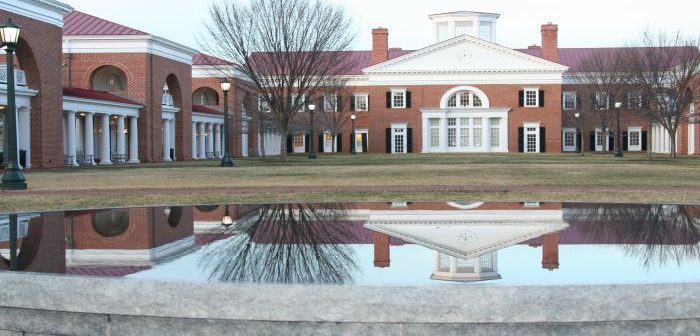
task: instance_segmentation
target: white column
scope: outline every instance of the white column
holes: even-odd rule
[[[206,149],[205,145],[206,140],[205,131],[205,123],[199,123],[199,144],[198,142],[199,148],[199,156],[197,156],[201,159],[206,159]]]
[[[430,128],[429,119],[424,115],[423,114],[422,121],[422,153],[426,153],[430,152]]]
[[[85,142],[84,146],[85,150],[85,155],[92,158],[89,164],[94,165],[94,136],[93,113],[86,113],[84,127]]]
[[[26,157],[24,169],[31,169],[31,119],[30,111],[28,108],[24,108],[19,110],[18,115],[19,131],[18,135],[19,139],[18,145],[19,143],[18,149],[22,149],[26,151]]]
[[[441,119],[440,117],[440,151],[443,152],[447,152],[448,146],[448,123],[446,118],[442,117]]]
[[[109,114],[102,114],[101,134],[100,149],[101,158],[100,165],[112,165],[110,152],[111,151],[110,146],[110,133]]]
[[[66,111],[67,119],[66,118],[67,128],[67,132],[66,136],[68,141],[67,155],[72,156],[72,160],[71,165],[76,167],[78,164],[76,158],[76,111]]]
[[[197,133],[196,122],[192,122],[192,159],[196,159],[198,158],[197,153]]]
[[[170,120],[166,119],[162,119],[163,127],[163,160],[166,161],[172,161],[170,157],[170,146],[171,148],[170,139],[171,139],[170,134],[171,127],[170,126]]]
[[[140,163],[138,156],[138,151],[139,147],[138,142],[138,117],[132,116],[130,118],[129,137],[130,135],[129,146],[129,159],[128,163]]]
[[[211,153],[212,152],[214,151],[214,143],[213,124],[211,123],[207,123],[206,128],[207,126],[207,152]]]
[[[176,145],[176,121],[175,119],[171,119],[170,121],[169,119],[170,131],[170,143],[171,147],[173,150],[173,156],[172,161],[176,161],[177,154]]]
[[[218,124],[214,126],[214,139],[215,141],[214,150],[217,154],[216,153],[216,158],[220,158],[221,156],[222,151],[221,132],[221,126],[222,125]]]
[[[126,145],[125,122],[124,117],[123,115],[119,115],[117,119],[117,155],[125,155],[126,153]]]
[[[486,152],[490,152],[492,151],[491,146],[491,122],[490,118],[486,117],[484,119],[483,117],[484,123],[484,127],[482,132],[484,137],[482,140]]]

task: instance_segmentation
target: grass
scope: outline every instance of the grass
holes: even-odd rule
[[[143,205],[239,202],[303,201],[456,200],[519,201],[527,200],[556,201],[656,202],[700,203],[700,158],[658,159],[648,161],[641,155],[627,155],[623,160],[614,160],[611,155],[591,154],[587,156],[503,154],[476,155],[458,154],[413,154],[398,156],[364,154],[360,155],[321,155],[314,161],[295,155],[287,159],[236,159],[237,168],[220,168],[215,161],[199,161],[88,168],[66,168],[29,171],[27,175],[30,190],[21,192],[1,192],[0,211],[32,211],[52,209]]]

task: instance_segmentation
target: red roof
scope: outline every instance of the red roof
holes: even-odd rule
[[[217,109],[206,106],[198,105],[193,105],[192,107],[192,111],[195,112],[209,114],[220,116],[222,116],[223,112]]]
[[[353,60],[353,67],[349,69],[337,69],[344,73],[333,73],[330,75],[363,75],[362,69],[366,68],[372,65],[372,51],[328,51],[319,56],[330,61],[340,59]],[[254,64],[259,63],[262,65],[258,68],[263,71],[266,63],[266,57],[269,57],[270,53],[255,53],[251,55],[251,61]],[[391,59],[413,52],[413,50],[404,50],[390,49],[388,52],[388,58]]]
[[[130,99],[115,95],[108,92],[68,87],[63,87],[63,95],[67,96],[80,98],[97,100],[114,102],[119,103],[136,105],[143,106],[141,103],[134,101]]]
[[[559,62],[557,63],[570,67],[569,71],[572,72],[580,71],[586,59],[591,57],[596,54],[601,53],[615,53],[626,49],[628,48],[612,47],[607,48],[559,48],[558,50]],[[542,57],[542,50],[540,46],[536,48],[520,49],[514,49],[517,51],[536,57]],[[643,51],[645,48],[632,48],[639,52]],[[685,47],[677,47],[680,48],[687,48]]]
[[[131,28],[78,11],[72,11],[64,15],[64,20],[63,35],[66,36],[89,35],[150,35],[147,33]]]
[[[227,61],[210,55],[203,54],[199,53],[201,54],[195,54],[193,57],[193,65],[229,65],[232,63]]]

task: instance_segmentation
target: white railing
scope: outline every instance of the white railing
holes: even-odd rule
[[[15,85],[18,86],[27,86],[26,79],[25,71],[23,70],[17,70],[16,68],[15,73]],[[7,83],[7,69],[3,67],[1,68],[0,69],[0,83]]]
[[[174,106],[173,96],[169,94],[163,94],[162,99],[162,106],[170,106],[170,107]]]

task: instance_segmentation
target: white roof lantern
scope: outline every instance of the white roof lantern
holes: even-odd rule
[[[433,24],[434,34],[434,42],[437,43],[465,34],[491,42],[496,43],[496,23],[501,14],[469,11],[458,11],[454,12],[444,13],[430,15],[429,17]]]

